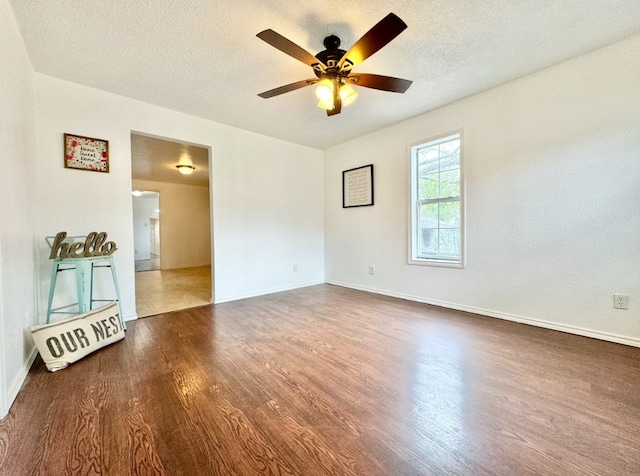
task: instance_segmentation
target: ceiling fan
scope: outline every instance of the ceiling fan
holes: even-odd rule
[[[316,94],[319,100],[318,106],[327,110],[327,116],[339,114],[342,108],[355,100],[357,94],[351,85],[360,86],[385,91],[404,93],[413,82],[409,80],[373,74],[353,73],[353,68],[385,46],[408,27],[396,14],[390,13],[366,33],[347,51],[340,49],[340,39],[334,35],[327,36],[323,42],[325,49],[314,56],[275,31],[268,29],[256,34],[259,38],[276,48],[298,60],[312,67],[316,77],[289,84],[258,94],[261,98],[269,98],[318,83]]]

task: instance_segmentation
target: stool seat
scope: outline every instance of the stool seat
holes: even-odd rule
[[[94,303],[103,302],[109,302],[114,299],[94,299],[93,293],[94,277],[94,272],[96,268],[110,268],[118,306],[122,328],[126,329],[122,314],[121,301],[114,261],[112,255],[98,256],[71,258],[55,258],[53,261],[50,290],[49,294],[46,324],[50,323],[52,314],[62,314],[73,315],[85,313],[93,309]],[[58,274],[65,271],[75,271],[75,282],[77,297],[77,302],[54,308],[52,307],[56,287]],[[70,309],[77,306],[76,310]]]

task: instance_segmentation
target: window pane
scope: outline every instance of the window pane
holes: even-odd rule
[[[460,168],[460,163],[459,159],[460,157],[460,139],[450,141],[440,144],[440,171]]]
[[[439,228],[459,228],[460,224],[460,211],[459,202],[445,202],[439,204]]]
[[[439,194],[439,184],[440,178],[438,173],[434,173],[420,177],[419,186],[419,200],[431,199],[438,198]]]
[[[460,257],[460,229],[447,229],[445,230],[439,230],[439,255],[443,257],[458,258]]]
[[[438,146],[430,147],[423,148],[418,151],[418,163],[420,171],[420,175],[425,174],[431,173],[438,172],[439,164],[439,158],[440,156]]]
[[[460,195],[460,182],[459,169],[454,169],[456,170],[452,170],[440,173],[440,188],[438,198],[442,198],[457,197]]]
[[[420,221],[419,226],[421,228],[438,228],[439,216],[438,203],[432,203],[430,204],[421,204],[419,207],[419,217]]]
[[[425,228],[418,230],[418,252],[420,256],[438,256],[438,229]]]

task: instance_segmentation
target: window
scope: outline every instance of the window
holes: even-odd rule
[[[463,267],[463,184],[461,171],[462,157],[462,133],[455,133],[428,141],[411,147],[411,217],[410,264],[428,264]]]

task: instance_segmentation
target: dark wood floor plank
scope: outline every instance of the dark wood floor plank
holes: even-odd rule
[[[130,323],[126,338],[52,375],[38,357],[9,415],[0,422],[0,472],[1,476],[86,474],[109,475],[385,475],[552,475],[575,476],[640,475],[640,349],[328,285],[322,285],[218,305],[159,315]]]
[[[65,469],[66,474],[101,474],[104,462],[102,456],[102,447],[100,443],[100,420],[99,416],[103,398],[95,389],[101,387],[100,382],[95,386],[90,386],[86,394],[78,403],[78,410],[75,416],[74,426],[70,438],[70,450],[67,454]]]
[[[113,474],[125,474],[130,471],[132,474],[141,475],[163,475],[167,474],[163,464],[158,454],[155,437],[150,426],[144,419],[145,409],[138,399],[134,398],[128,404],[127,408],[123,413],[123,417],[126,423],[127,441],[128,454],[122,455],[120,461],[125,462],[127,466],[114,468]],[[119,464],[116,460],[115,464]]]

